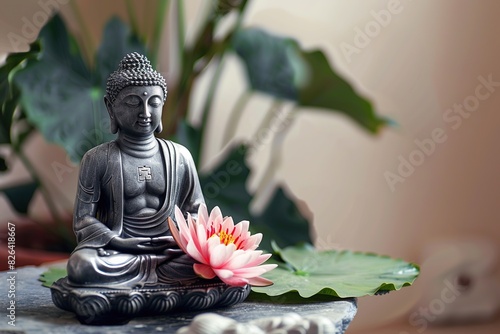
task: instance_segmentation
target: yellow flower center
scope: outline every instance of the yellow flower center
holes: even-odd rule
[[[214,233],[214,235],[216,235],[220,238],[220,242],[226,245],[226,246],[230,244],[235,242],[235,239],[232,234],[230,234],[224,231],[221,231],[217,234]]]

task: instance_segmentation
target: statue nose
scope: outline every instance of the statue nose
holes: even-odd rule
[[[139,115],[139,117],[144,118],[150,118],[151,116],[151,111],[150,113],[149,108],[146,104],[146,107],[145,105],[142,111]]]

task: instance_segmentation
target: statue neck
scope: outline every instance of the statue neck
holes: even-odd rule
[[[153,156],[158,152],[159,146],[157,141],[154,135],[152,134],[146,137],[131,137],[120,132],[116,141],[123,152],[134,157],[141,158],[149,158]]]

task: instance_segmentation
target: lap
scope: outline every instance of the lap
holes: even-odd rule
[[[132,254],[122,253],[115,250],[102,248],[97,249],[91,248],[82,248],[75,251],[69,258],[67,267],[69,281],[77,285],[133,285],[131,286],[146,284],[182,282],[194,279],[197,277],[193,269],[194,260],[179,249],[174,249],[168,250],[162,254]]]

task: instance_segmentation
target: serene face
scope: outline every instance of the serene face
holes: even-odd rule
[[[106,103],[111,117],[115,117],[114,118],[118,127],[122,133],[138,137],[151,135],[157,128],[161,122],[163,102],[163,89],[159,86],[127,86],[118,94],[114,103]]]

